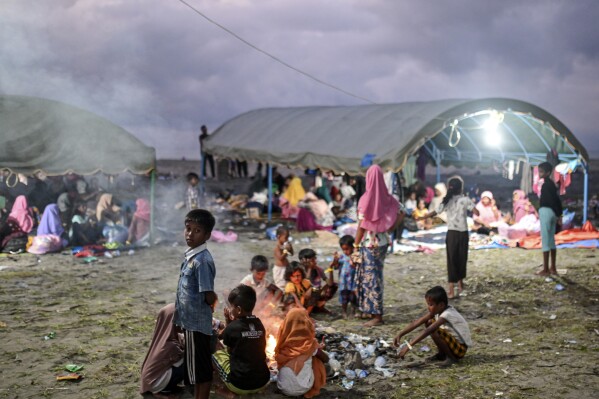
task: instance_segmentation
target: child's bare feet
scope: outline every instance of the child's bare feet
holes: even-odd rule
[[[381,315],[373,315],[371,320],[363,324],[364,327],[371,327],[378,326],[384,324],[384,322]]]
[[[535,274],[539,276],[547,276],[549,275],[549,271],[544,269],[541,270],[536,272]],[[556,273],[557,275],[557,272]]]
[[[558,273],[556,269],[555,268],[551,268],[550,270],[550,274],[553,275],[558,275]]]

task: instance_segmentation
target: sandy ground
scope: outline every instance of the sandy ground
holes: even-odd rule
[[[139,371],[149,343],[158,309],[174,299],[184,241],[179,237],[156,247],[111,259],[101,258],[99,262],[86,264],[68,254],[4,256],[0,257],[0,383],[0,398],[137,398]],[[599,392],[599,263],[595,250],[571,249],[558,251],[558,267],[568,272],[557,280],[566,288],[562,291],[555,290],[556,282],[533,276],[541,257],[541,252],[513,249],[471,251],[466,295],[453,303],[469,321],[475,344],[461,362],[447,369],[432,366],[406,367],[432,353],[421,352],[422,345],[434,346],[430,338],[418,345],[403,362],[389,358],[396,377],[384,378],[376,372],[347,391],[340,386],[339,379],[331,381],[322,393],[323,398],[368,397],[404,397],[509,398],[530,397],[591,398]],[[431,286],[445,283],[445,252],[431,254],[390,255],[385,266],[385,326],[365,330],[357,320],[344,321],[338,317],[320,316],[317,322],[343,333],[352,332],[390,340],[400,327],[425,311],[423,293]],[[239,224],[240,240],[234,243],[209,245],[217,265],[216,285],[219,292],[232,287],[246,274],[252,256],[259,253],[271,255],[274,242],[264,239],[256,221],[246,226]],[[69,363],[84,365],[80,382],[56,382],[55,377]],[[334,239],[313,237],[310,246],[322,253],[321,259],[335,251]],[[272,385],[260,397],[281,397]],[[339,315],[340,309],[336,297],[329,307]],[[51,332],[55,332],[55,339],[43,340]]]

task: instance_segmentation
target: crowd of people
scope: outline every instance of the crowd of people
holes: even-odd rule
[[[327,264],[321,264],[314,248],[294,248],[286,226],[278,226],[271,260],[264,254],[256,254],[249,265],[250,273],[228,291],[222,323],[213,315],[218,298],[214,284],[216,263],[206,245],[216,224],[210,211],[199,209],[198,175],[189,173],[184,203],[188,211],[184,221],[187,248],[180,270],[176,301],[160,310],[150,348],[142,366],[140,393],[169,398],[181,382],[193,386],[195,398],[208,398],[214,375],[218,376],[218,386],[225,395],[257,393],[264,389],[271,379],[265,351],[268,326],[262,319],[276,310],[283,320],[276,330],[277,337],[274,355],[278,369],[276,385],[287,396],[315,397],[326,383],[328,357],[324,343],[316,341],[313,313],[330,313],[326,303],[337,296],[344,316],[364,319],[364,327],[375,327],[384,324],[384,263],[394,236],[401,237],[400,231],[409,219],[424,229],[439,223],[447,223],[446,241],[448,288],[434,287],[425,293],[427,312],[400,331],[394,341],[402,358],[419,341],[430,335],[438,349],[431,361],[455,362],[464,356],[472,343],[467,322],[448,302],[460,295],[467,272],[469,226],[467,221],[470,211],[474,217],[472,229],[481,234],[494,234],[502,223],[517,224],[528,217],[539,219],[543,248],[543,269],[539,274],[557,274],[554,234],[562,212],[557,189],[550,179],[551,165],[543,162],[539,167],[540,175],[548,181],[542,186],[538,213],[519,189],[513,193],[513,213],[502,214],[491,192],[485,191],[474,199],[465,194],[463,179],[455,176],[433,188],[417,183],[400,195],[378,165],[369,166],[365,178],[344,178],[313,172],[309,173],[314,184],[306,191],[300,177],[275,175],[276,204],[285,218],[296,219],[297,230],[339,228],[344,224],[356,224],[351,234],[340,235],[339,247]],[[3,248],[21,245],[32,253],[54,252],[68,245],[86,245],[110,242],[141,245],[147,241],[150,223],[150,208],[148,200],[124,201],[83,177],[71,174],[31,188],[23,175],[13,185],[5,178],[0,188],[2,211],[0,237]],[[257,198],[266,198],[263,179],[257,175],[250,196],[221,198],[230,204],[251,207]],[[402,339],[421,325],[424,330],[410,341]],[[266,277],[272,265],[273,282]]]
[[[27,251],[36,254],[42,254],[59,251],[68,246],[74,247],[99,245],[110,243],[133,246],[145,246],[149,243],[150,219],[150,205],[148,200],[144,198],[133,200],[120,199],[100,186],[96,177],[88,181],[82,176],[71,174],[63,176],[37,178],[6,172],[0,180],[0,251],[16,253]]]

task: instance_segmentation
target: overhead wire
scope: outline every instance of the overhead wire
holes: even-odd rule
[[[376,104],[374,101],[348,91],[314,76],[286,62],[264,50],[258,47],[242,37],[216,21],[212,19],[184,0],[177,0],[208,21],[226,32],[253,49],[263,54],[277,62],[294,71],[320,84],[340,92],[344,94],[371,104]]]

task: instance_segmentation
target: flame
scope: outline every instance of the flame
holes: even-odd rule
[[[277,363],[275,359],[275,349],[277,346],[277,339],[272,334],[268,334],[268,338],[266,341],[266,357],[268,360],[268,367],[272,370],[276,370],[277,366]]]
[[[266,355],[269,360],[270,361],[274,361],[275,352],[275,348],[277,343],[276,338],[271,334],[269,334],[266,345]]]

